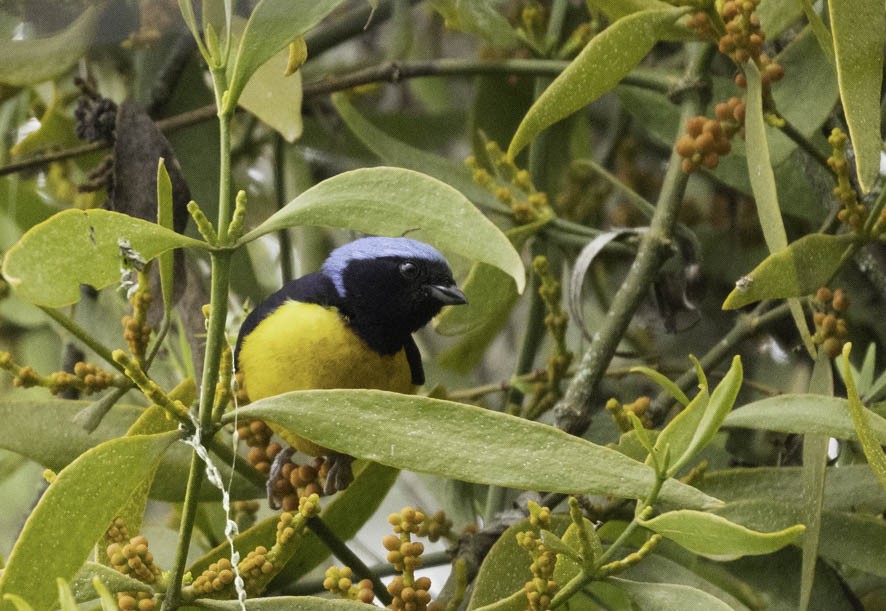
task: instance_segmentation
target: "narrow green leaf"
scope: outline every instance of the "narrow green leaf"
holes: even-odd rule
[[[158,163],[157,188],[157,199],[158,207],[157,224],[161,227],[168,230],[174,230],[173,223],[173,197],[171,180],[165,166],[164,158],[159,158]],[[173,299],[174,279],[174,251],[168,251],[158,255],[159,269],[164,310],[167,315],[171,311]]]
[[[288,393],[258,401],[238,411],[241,418],[260,418],[281,426],[325,447],[397,468],[429,473],[458,480],[531,490],[545,490],[566,493],[604,494],[638,499],[648,492],[655,479],[652,469],[617,452],[570,435],[554,427],[469,405],[429,398],[374,390],[311,390]],[[718,501],[674,480],[668,480],[662,490],[662,501],[695,508],[717,505]]]
[[[803,525],[797,524],[776,532],[758,532],[731,521],[719,515],[690,510],[678,510],[668,512],[641,522],[643,526],[673,541],[695,553],[716,559],[733,559],[746,555],[768,554],[794,542],[806,529]]]
[[[708,593],[690,586],[670,583],[648,583],[617,577],[609,577],[606,581],[615,585],[620,589],[627,593],[631,600],[642,609],[655,609],[659,611],[731,611],[733,608],[720,599]]]
[[[807,394],[788,394],[756,401],[730,413],[724,422],[723,427],[759,429],[788,433],[807,434],[825,434],[839,439],[858,440],[847,399]],[[872,432],[880,445],[886,445],[886,419],[867,409],[862,408]]]
[[[364,609],[377,611],[378,607],[353,600],[337,599],[330,599],[306,596],[291,597],[287,596],[275,597],[246,600],[244,604],[247,611],[291,611],[295,609],[302,611],[344,611]],[[203,609],[209,609],[239,611],[243,608],[238,601],[222,601],[206,599],[198,599],[193,603]]]
[[[46,38],[27,40],[8,40],[0,41],[0,57],[4,58],[0,65],[0,83],[11,86],[25,86],[38,83],[52,79],[65,73],[79,61],[90,47],[94,38],[97,24],[103,8],[98,5],[88,5],[75,21],[59,33]]]
[[[93,580],[93,587],[100,600],[103,611],[118,611],[119,609],[116,598],[101,581],[97,576]]]
[[[301,194],[241,239],[237,244],[244,244],[270,232],[298,225],[326,226],[348,228],[379,235],[401,235],[410,230],[410,235],[439,247],[444,252],[455,254],[499,268],[514,279],[518,292],[522,292],[526,280],[522,260],[505,235],[459,192],[439,180],[407,169],[387,167],[376,167],[345,172],[322,182]]]
[[[877,437],[865,412],[869,412],[864,407],[857,391],[853,377],[850,370],[849,355],[851,348],[851,342],[844,345],[842,354],[843,366],[843,377],[846,387],[849,410],[853,424],[865,455],[872,470],[880,481],[882,486],[886,489],[886,456]]]
[[[78,605],[70,586],[66,580],[58,577],[56,580],[59,606],[62,611],[79,611]]]
[[[835,59],[841,100],[855,154],[858,179],[863,192],[868,192],[879,174],[881,150],[880,123],[880,95],[883,76],[883,48],[886,43],[886,29],[884,25],[884,3],[880,0],[829,0],[828,7],[833,36]]]
[[[663,31],[689,10],[685,8],[671,7],[665,9],[647,10],[634,13],[616,21],[593,39],[539,97],[522,120],[508,148],[508,154],[512,159],[542,130],[577,111],[613,88],[641,61],[659,39]]]
[[[787,248],[787,238],[779,205],[774,171],[771,160],[762,103],[763,87],[761,76],[754,61],[747,61],[743,67],[747,82],[745,130],[746,152],[749,178],[763,235],[770,253],[780,253]],[[798,302],[789,300],[792,317],[807,349],[814,355],[814,348],[802,308]]]
[[[229,112],[233,110],[248,82],[259,67],[297,38],[301,36],[318,23],[340,4],[342,0],[304,0],[296,3],[291,0],[261,0],[256,6],[249,18],[240,41],[233,67],[229,73],[229,85],[225,102],[225,111]]]
[[[667,471],[670,476],[674,475],[708,445],[717,433],[727,415],[731,411],[740,389],[743,377],[743,372],[740,357],[736,355],[728,372],[712,393],[690,441],[683,452],[671,465]],[[662,443],[663,438],[659,437],[658,443]],[[677,449],[671,449],[675,453]]]
[[[672,461],[680,459],[685,454],[697,431],[710,402],[710,396],[706,388],[702,389],[677,416],[667,424],[658,436],[655,446],[661,453],[667,447]]]
[[[0,579],[0,593],[21,595],[38,608],[50,608],[58,596],[53,578],[69,579],[74,576],[114,517],[133,492],[152,476],[162,456],[179,437],[177,432],[159,435],[126,437],[106,442],[85,453],[59,473],[29,517],[12,551],[7,565]],[[0,604],[0,609],[9,609],[9,604]]]
[[[654,381],[684,407],[688,405],[690,401],[684,392],[671,380],[657,371],[648,367],[642,366],[637,366],[630,369],[631,373],[641,373]]]
[[[206,248],[206,244],[146,221],[118,213],[104,210],[66,210],[31,228],[6,254],[3,261],[2,273],[20,298],[35,304],[50,307],[60,307],[76,303],[80,297],[80,285],[85,284],[100,289],[120,281],[120,269],[122,264],[121,245],[124,240],[147,261],[174,248],[186,247]]]
[[[17,611],[34,611],[33,607],[22,597],[14,594],[3,594],[3,601],[7,601],[12,604]]]
[[[754,61],[747,61],[743,67],[747,82],[745,130],[746,151],[749,177],[764,238],[771,253],[776,253],[787,247],[787,238],[778,202],[774,173],[771,163],[762,102],[762,79]]]
[[[804,12],[820,47],[832,66],[835,66],[833,42],[830,32],[821,17],[814,9],[812,0],[800,0]]]
[[[442,181],[458,190],[478,206],[501,211],[505,207],[493,196],[491,192],[473,181],[471,172],[466,165],[412,146],[394,138],[371,123],[350,103],[348,95],[343,93],[336,93],[331,98],[333,104],[343,121],[360,142],[387,164],[413,170],[427,174]]]
[[[805,506],[805,515],[803,521],[807,528],[803,539],[800,596],[799,610],[806,611],[809,605],[813,588],[819,549],[821,521],[821,513],[823,508],[828,454],[829,437],[825,435],[808,434],[803,438],[803,482]],[[833,396],[833,371],[830,358],[820,345],[809,386],[810,393]]]
[[[769,255],[749,274],[738,281],[735,287],[723,303],[723,309],[736,309],[748,304],[765,299],[775,299],[804,296],[814,293],[818,288],[827,284],[839,268],[847,252],[853,245],[854,238],[850,234],[833,235],[815,233],[806,235],[790,244],[787,248]]]

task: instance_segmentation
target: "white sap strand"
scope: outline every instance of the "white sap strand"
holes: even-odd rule
[[[234,583],[241,611],[246,611],[245,601],[247,596],[244,581],[239,571],[240,554],[235,550],[234,539],[240,532],[236,522],[231,519],[230,510],[230,496],[229,492],[232,485],[234,474],[234,464],[231,465],[231,476],[226,488],[220,472],[213,462],[207,450],[203,445],[201,439],[202,429],[192,413],[191,418],[195,428],[194,435],[183,440],[187,445],[191,446],[206,466],[206,475],[208,480],[222,492],[222,505],[225,515],[225,537],[230,546],[231,552],[230,559],[235,576]],[[238,439],[236,413],[236,392],[234,392],[235,414],[234,428],[232,440],[235,461]]]

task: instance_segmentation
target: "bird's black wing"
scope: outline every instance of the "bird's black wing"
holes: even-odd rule
[[[412,335],[408,335],[404,345],[405,354],[410,368],[412,385],[420,386],[425,383],[425,378],[421,355],[419,350]]]
[[[341,298],[338,294],[332,281],[322,272],[316,272],[301,277],[288,283],[259,304],[247,317],[240,328],[234,354],[236,367],[238,367],[238,358],[240,349],[244,340],[263,320],[269,316],[287,301],[292,300],[307,303],[315,303],[319,305],[341,307]]]

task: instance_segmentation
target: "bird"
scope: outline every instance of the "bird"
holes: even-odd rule
[[[251,402],[293,390],[359,388],[378,389],[410,394],[426,382],[421,356],[412,334],[424,326],[447,305],[467,304],[466,295],[456,286],[449,263],[439,251],[426,243],[403,237],[363,237],[332,250],[319,270],[287,283],[252,310],[241,325],[234,351],[235,369],[240,373],[244,390]],[[325,456],[330,466],[324,491],[328,494],[346,488],[352,479],[350,456],[338,454],[288,432],[277,431],[290,445],[309,455]],[[290,448],[276,456],[269,481],[269,501],[275,505],[270,486],[275,474],[294,451]]]

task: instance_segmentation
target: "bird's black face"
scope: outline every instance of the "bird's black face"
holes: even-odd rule
[[[443,261],[388,256],[378,258],[354,260],[349,262],[342,275],[345,292],[344,308],[355,324],[365,327],[378,327],[393,337],[402,338],[424,326],[446,305],[466,304],[465,296],[456,286],[449,268]]]

